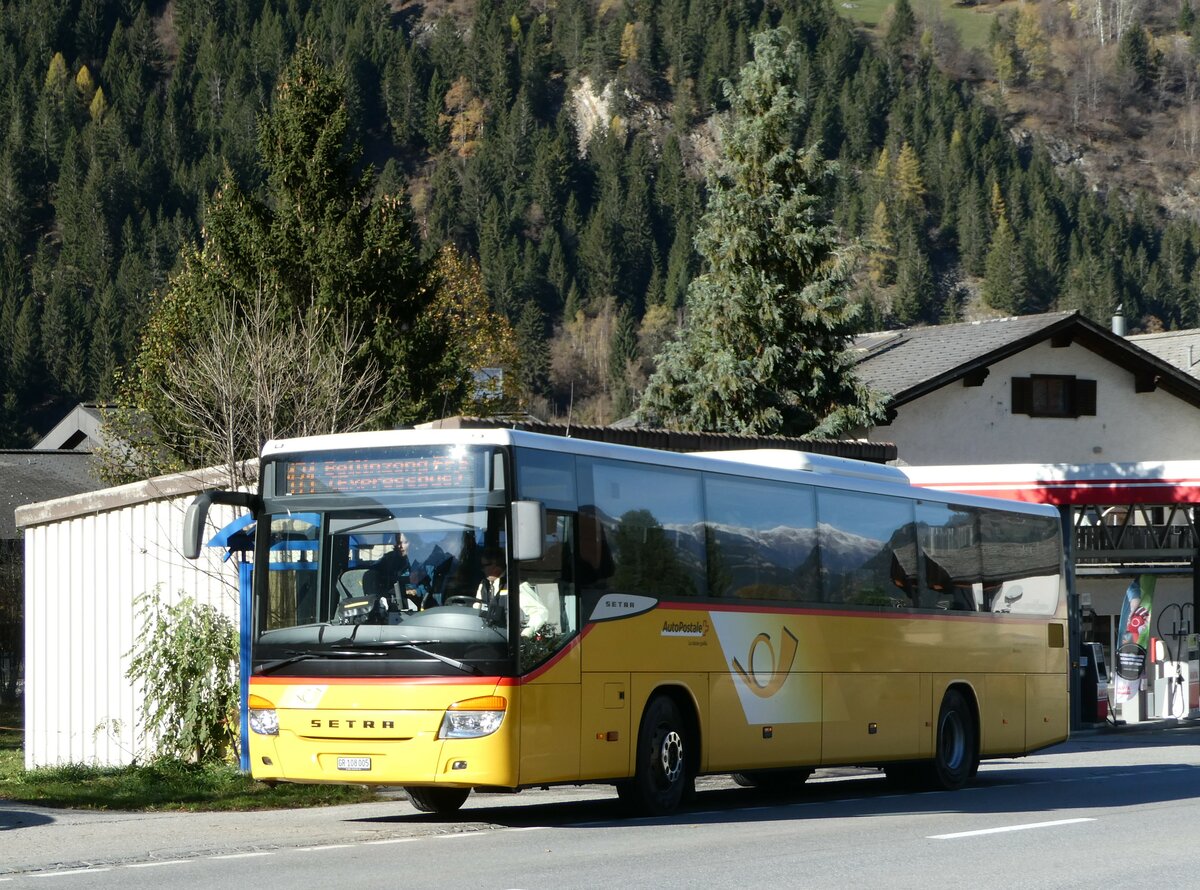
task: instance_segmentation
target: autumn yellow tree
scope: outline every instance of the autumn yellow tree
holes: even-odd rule
[[[1024,4],[1017,10],[1014,28],[1014,41],[1024,63],[1026,74],[1031,81],[1041,81],[1045,75],[1051,60],[1050,46],[1041,24],[1038,9],[1033,4]]]
[[[474,92],[470,83],[465,76],[460,76],[451,86],[445,95],[443,102],[445,113],[439,116],[439,122],[444,126],[448,124],[451,146],[457,155],[464,158],[471,156],[476,151],[483,129],[486,108],[483,102]]]
[[[493,311],[477,262],[461,255],[452,244],[446,244],[431,265],[424,287],[431,295],[430,310],[421,321],[418,336],[429,332],[443,345],[440,364],[432,370],[440,381],[438,389],[443,406],[441,415],[460,413],[479,417],[509,413],[520,407],[520,362],[514,330],[505,317]]]
[[[894,282],[896,269],[896,246],[887,208],[882,199],[875,207],[871,228],[868,235],[868,273],[872,282],[880,286],[888,286]]]
[[[900,198],[907,210],[920,205],[926,191],[920,168],[920,161],[915,151],[906,140],[900,148],[896,163],[896,187]]]

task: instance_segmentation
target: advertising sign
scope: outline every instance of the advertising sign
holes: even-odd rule
[[[1145,666],[1150,634],[1150,625],[1156,577],[1151,575],[1141,575],[1129,584],[1122,606],[1118,627],[1117,649],[1115,657],[1115,701],[1121,703],[1134,699],[1142,687],[1145,674]]]

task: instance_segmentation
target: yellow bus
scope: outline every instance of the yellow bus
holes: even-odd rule
[[[667,814],[692,792],[700,774],[733,773],[743,785],[803,781],[818,766],[880,766],[896,781],[953,790],[972,780],[981,758],[1017,756],[1065,740],[1068,730],[1067,618],[1060,523],[1054,508],[914,488],[896,468],[797,452],[773,450],[685,454],[498,429],[389,431],[268,442],[263,450],[258,493],[204,492],[189,509],[184,550],[197,555],[208,504],[242,503],[256,516],[248,748],[253,776],[264,781],[403,785],[417,809],[443,813],[460,808],[472,789],[518,789],[556,784],[612,783],[623,800],[644,813]]]

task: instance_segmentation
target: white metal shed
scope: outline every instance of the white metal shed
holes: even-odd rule
[[[173,603],[185,595],[213,606],[238,623],[238,575],[235,561],[223,562],[220,549],[205,553],[194,563],[183,558],[180,551],[184,513],[194,494],[205,488],[227,485],[228,476],[215,469],[168,476],[17,508],[16,523],[23,530],[25,546],[25,766],[31,768],[76,763],[118,766],[145,758],[153,747],[141,722],[141,691],[125,677],[141,632],[137,598],[158,589],[164,602]],[[236,517],[238,508],[215,506],[208,517],[213,532]]]

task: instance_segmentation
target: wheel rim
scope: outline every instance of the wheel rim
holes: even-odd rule
[[[682,773],[683,765],[683,746],[681,736],[674,730],[668,730],[663,737],[660,749],[660,760],[662,775],[666,783],[670,785],[678,781]]]
[[[945,715],[942,721],[939,746],[943,763],[949,769],[955,771],[961,768],[966,758],[966,739],[960,716],[953,711]]]

